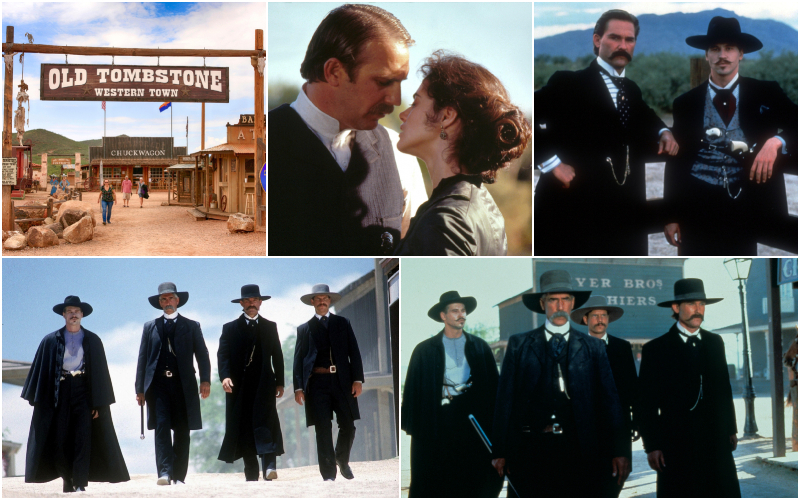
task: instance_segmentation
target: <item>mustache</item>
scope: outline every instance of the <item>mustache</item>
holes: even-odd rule
[[[698,313],[697,313],[695,314],[694,314],[689,318],[690,320],[696,318],[698,318],[702,320],[704,319],[704,316],[702,314]]]
[[[731,64],[731,62],[727,60],[723,59],[719,59],[716,64],[718,65],[724,63]]]
[[[563,311],[559,311],[554,313],[547,319],[554,320],[552,319],[563,318],[569,320],[569,315],[565,312]]]
[[[371,115],[378,114],[382,114],[387,115],[393,113],[394,106],[389,104],[384,103],[380,103],[372,107],[367,113]]]
[[[625,57],[629,62],[632,60],[632,57],[627,51],[623,50],[618,50],[614,52],[613,52],[610,57],[612,59],[616,57],[621,56]]]
[[[595,325],[596,328],[603,327],[607,327],[607,325],[603,323],[599,323]]]

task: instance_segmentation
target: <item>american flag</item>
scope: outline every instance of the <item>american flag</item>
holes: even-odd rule
[[[106,102],[104,101],[102,101],[102,108],[105,112],[106,108]]]

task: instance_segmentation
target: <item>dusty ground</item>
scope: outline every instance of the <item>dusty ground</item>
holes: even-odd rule
[[[646,167],[647,199],[663,198],[663,178],[665,163],[648,163]],[[662,232],[649,235],[649,256],[677,256],[677,248],[668,244]],[[784,178],[786,186],[789,213],[798,215],[798,176],[786,174]],[[790,256],[790,253],[764,245],[758,243],[758,256]],[[537,169],[534,174],[534,188],[540,176]]]
[[[226,221],[214,220],[196,221],[187,213],[188,207],[161,206],[167,199],[167,192],[153,192],[140,209],[138,196],[133,193],[129,208],[124,208],[121,193],[117,193],[117,201],[112,210],[112,224],[103,226],[101,205],[97,203],[98,192],[84,193],[83,200],[92,202],[97,223],[93,239],[83,243],[73,245],[60,238],[60,246],[44,248],[27,247],[20,251],[3,250],[3,256],[223,256],[266,256],[266,233],[260,232],[241,234],[232,234],[227,229]],[[43,192],[27,194],[24,201],[14,201],[17,206],[32,200],[46,204],[47,195]]]
[[[213,474],[189,474],[185,485],[169,486],[157,486],[155,474],[134,474],[128,482],[115,484],[90,482],[85,493],[62,494],[62,483],[60,479],[42,484],[26,484],[23,477],[2,478],[2,494],[3,498],[18,497],[118,498],[164,497],[187,498],[215,498],[264,497],[287,498],[295,497],[310,498],[358,498],[399,497],[399,458],[379,461],[350,463],[356,479],[348,481],[338,476],[335,482],[323,482],[316,465],[296,468],[278,470],[279,479],[271,481],[245,482],[243,473]]]

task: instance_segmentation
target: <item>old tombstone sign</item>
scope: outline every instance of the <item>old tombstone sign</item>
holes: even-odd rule
[[[41,64],[40,100],[113,101],[192,102],[229,103],[229,71],[227,67],[99,65],[53,64]]]
[[[72,160],[69,158],[54,158],[50,160],[50,164],[53,165],[67,165],[72,163]]]
[[[16,185],[17,181],[17,158],[2,158],[2,185],[8,185],[12,186]]]

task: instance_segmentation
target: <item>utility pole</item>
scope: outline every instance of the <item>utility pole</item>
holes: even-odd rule
[[[4,115],[2,139],[2,158],[12,158],[11,122],[13,91],[13,55],[12,57],[12,64],[6,68],[4,83]],[[2,230],[11,232],[14,228],[14,219],[12,209],[11,191],[13,186],[7,185],[2,185]],[[6,43],[14,43],[14,26],[7,26],[6,35]]]

